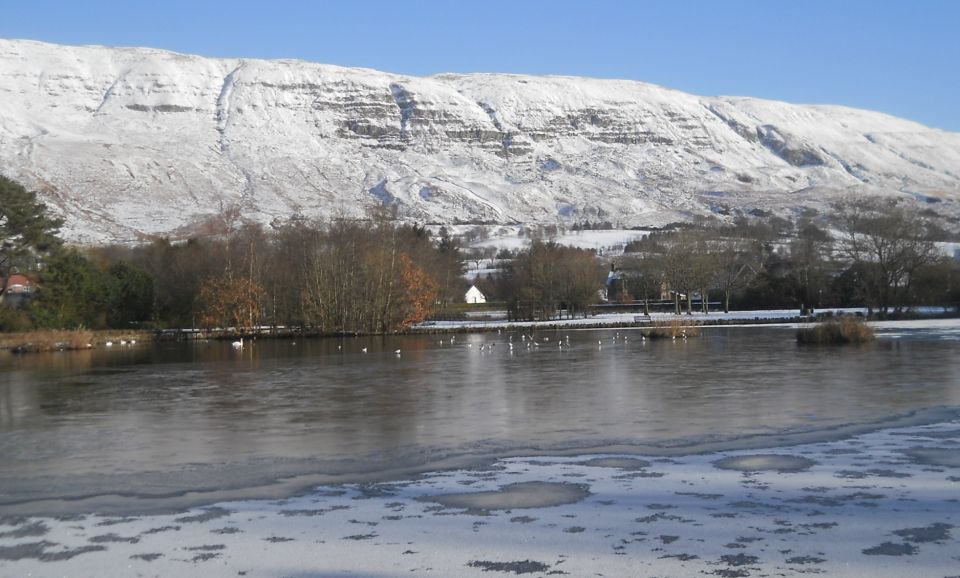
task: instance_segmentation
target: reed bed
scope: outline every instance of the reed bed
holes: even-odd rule
[[[852,317],[841,317],[826,320],[811,327],[800,328],[797,333],[797,343],[807,345],[825,345],[858,344],[872,341],[875,337],[874,331],[860,318]]]
[[[655,322],[650,328],[643,331],[643,335],[649,339],[680,339],[699,336],[699,330],[696,324],[692,324],[688,321],[677,319],[672,320]]]
[[[4,335],[5,344],[15,351],[22,352],[36,352],[89,349],[93,346],[94,332],[89,330],[81,329],[77,330],[44,330]]]

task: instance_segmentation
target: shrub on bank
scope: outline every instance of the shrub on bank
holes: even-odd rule
[[[874,332],[861,318],[849,317],[841,317],[828,319],[813,326],[798,329],[796,341],[800,344],[824,345],[841,344],[856,344],[872,341],[875,337]]]
[[[649,339],[671,339],[678,338],[695,337],[699,335],[698,329],[687,321],[679,320],[675,320],[655,322],[648,330],[643,331],[643,335]]]
[[[23,332],[27,331],[33,327],[32,322],[25,311],[11,307],[6,306],[0,303],[0,333],[11,332]]]

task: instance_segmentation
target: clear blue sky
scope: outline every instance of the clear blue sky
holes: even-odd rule
[[[449,0],[336,1],[234,0],[230,2],[110,0],[0,0],[0,37],[33,39],[59,43],[154,47],[209,56],[291,58],[417,75],[445,72],[499,72],[573,75],[641,80],[702,95],[745,95],[804,103],[839,104],[882,111],[946,130],[960,131],[960,0],[745,0],[681,1]]]

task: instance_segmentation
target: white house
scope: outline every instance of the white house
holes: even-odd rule
[[[473,284],[468,290],[465,295],[465,299],[466,303],[471,304],[481,304],[486,303],[486,299],[483,293]]]

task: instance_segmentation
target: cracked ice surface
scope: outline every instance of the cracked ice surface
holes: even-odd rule
[[[534,575],[585,575],[742,576],[821,574],[832,576],[945,576],[955,574],[960,561],[955,528],[960,521],[960,470],[955,459],[960,452],[960,420],[927,425],[887,429],[835,441],[776,448],[672,457],[604,455],[502,459],[485,468],[437,472],[397,482],[319,487],[305,495],[287,500],[229,502],[178,514],[114,518],[92,515],[57,518],[7,517],[0,520],[0,575],[17,575],[265,576]]]

